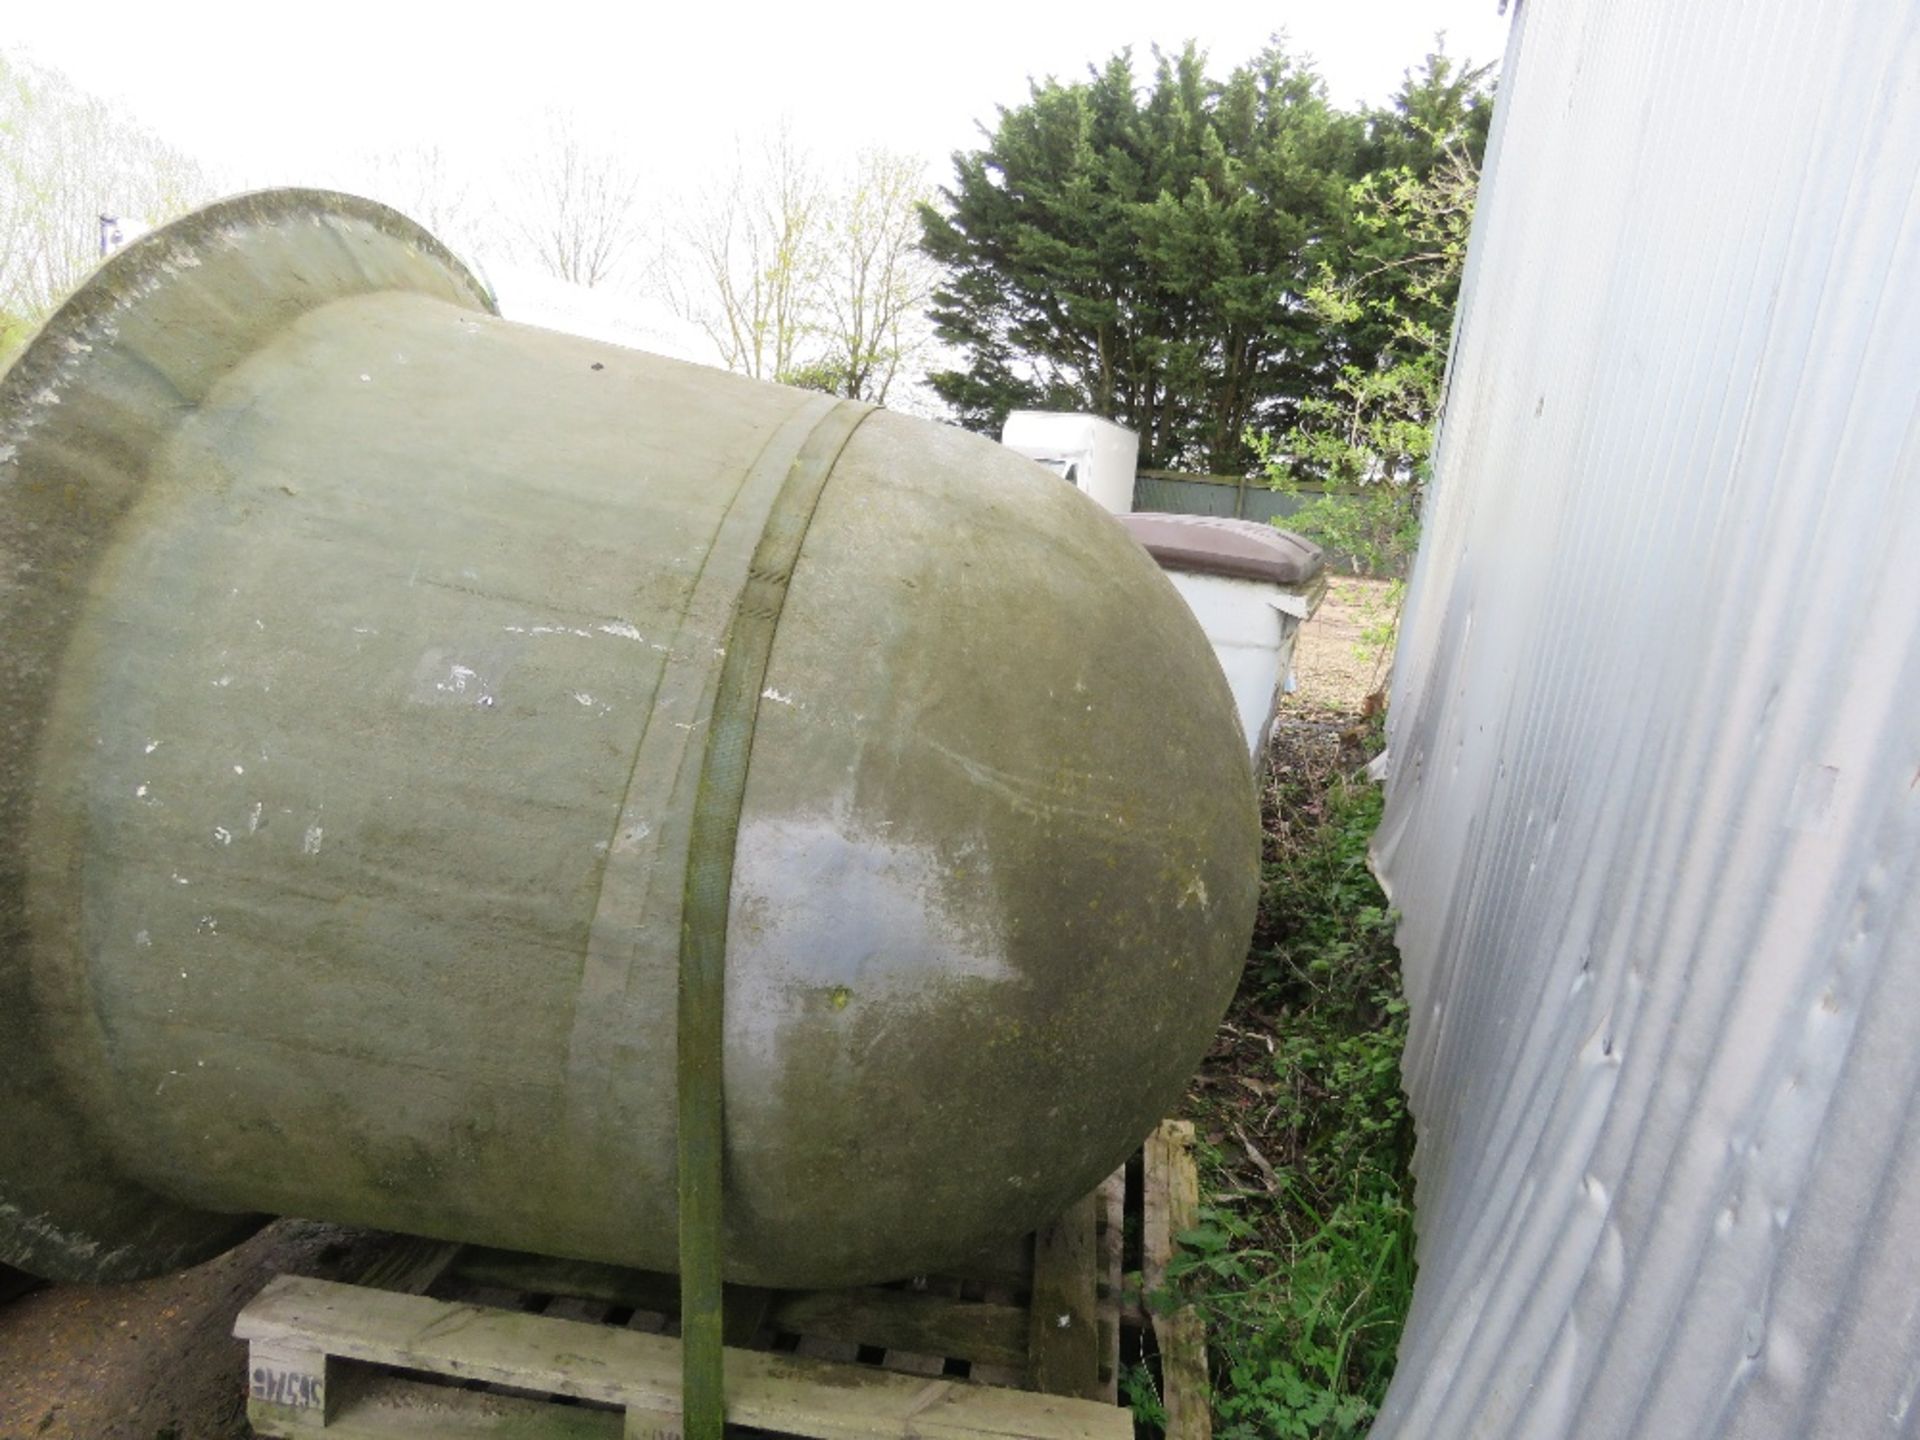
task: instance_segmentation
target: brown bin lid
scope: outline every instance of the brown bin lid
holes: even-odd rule
[[[1297,534],[1255,521],[1197,515],[1138,512],[1116,516],[1162,567],[1235,578],[1258,580],[1293,587],[1305,585],[1320,573],[1325,562],[1320,548]]]

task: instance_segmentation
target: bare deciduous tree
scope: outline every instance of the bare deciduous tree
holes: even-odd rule
[[[681,282],[675,301],[682,315],[702,326],[729,368],[751,375],[881,403],[930,340],[924,315],[935,272],[918,248],[917,202],[924,198],[923,165],[907,157],[879,149],[862,152],[841,182],[829,185],[783,128],[749,161],[738,162],[724,186],[695,201],[682,237]]]
[[[478,232],[487,207],[479,202],[471,179],[440,144],[397,148],[371,155],[358,167],[352,188],[390,206],[421,225],[436,238],[458,250],[472,251],[486,238]]]
[[[519,171],[522,210],[515,226],[519,243],[534,262],[558,278],[589,288],[604,283],[629,259],[638,242],[639,172],[618,151],[584,136],[579,119],[555,111],[549,114],[541,145]]]
[[[127,233],[163,223],[209,197],[209,185],[200,165],[105,103],[78,90],[59,73],[0,52],[0,351],[38,320],[82,279],[101,256],[109,216]]]
[[[685,270],[675,294],[676,308],[708,333],[729,368],[759,378],[785,380],[797,368],[814,323],[813,305],[821,266],[821,188],[807,157],[783,126],[750,163],[741,156],[725,186],[698,199],[682,234]]]
[[[921,161],[877,148],[859,154],[850,176],[829,210],[825,243],[828,256],[820,297],[827,350],[817,368],[824,387],[838,394],[884,405],[896,379],[925,351],[932,338],[926,312],[938,270],[918,248],[920,229],[917,206],[928,194]]]

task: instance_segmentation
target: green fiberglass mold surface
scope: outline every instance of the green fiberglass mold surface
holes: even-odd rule
[[[280,1213],[663,1270],[677,1265],[684,1115],[706,1116],[725,1278],[773,1286],[849,1283],[924,1271],[1045,1221],[1104,1177],[1176,1099],[1232,992],[1252,922],[1259,839],[1245,756],[1226,686],[1183,603],[1119,526],[1035,465],[957,429],[506,322],[456,260],[402,216],[344,195],[280,191],[223,202],[142,239],[103,266],[0,378],[0,1260],[55,1279],[121,1280],[196,1261]]]

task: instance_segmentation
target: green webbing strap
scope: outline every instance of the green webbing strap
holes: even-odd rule
[[[803,442],[771,508],[728,632],[692,818],[683,907],[678,1000],[678,1145],[684,1440],[720,1440],[724,1422],[722,1276],[723,1099],[722,1062],[726,933],[735,848],[752,736],[770,651],[795,561],[824,484],[846,442],[873,407],[843,401],[824,416]]]

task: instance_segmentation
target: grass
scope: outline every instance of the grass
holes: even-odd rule
[[[1380,818],[1381,795],[1353,769],[1378,746],[1374,723],[1341,731],[1338,722],[1298,720],[1281,733],[1265,800],[1267,839],[1261,916],[1244,981],[1189,1102],[1201,1138],[1201,1224],[1184,1236],[1168,1283],[1202,1312],[1209,1329],[1216,1436],[1231,1440],[1339,1440],[1365,1434],[1385,1393],[1414,1282],[1410,1124],[1398,1081],[1406,1018],[1387,906],[1366,865],[1367,846]],[[1135,1375],[1136,1410],[1151,1420],[1152,1396]]]

